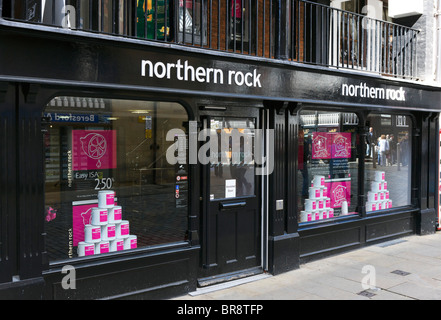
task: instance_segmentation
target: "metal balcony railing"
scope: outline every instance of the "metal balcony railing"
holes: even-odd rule
[[[417,78],[416,70],[417,64],[416,58],[418,30],[388,22],[370,18],[364,15],[357,14],[302,0],[291,0],[291,18],[289,58],[295,61],[339,68],[353,69],[405,78]]]
[[[213,50],[324,66],[334,68],[350,69],[409,79],[417,78],[416,66],[418,30],[383,21],[372,19],[366,16],[337,9],[305,0],[51,0],[0,0],[1,16],[5,19],[46,25],[74,30],[80,32],[89,32],[190,46]]]

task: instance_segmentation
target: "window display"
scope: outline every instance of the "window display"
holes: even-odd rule
[[[45,138],[46,169],[45,174],[45,212],[46,249],[51,261],[163,244],[185,240],[188,226],[188,170],[185,164],[168,164],[166,157],[167,148],[175,142],[166,140],[167,131],[174,129],[187,130],[182,126],[188,119],[185,109],[176,103],[69,97],[56,97],[48,105],[43,115],[50,121]]]
[[[356,213],[357,199],[357,174],[358,170],[357,151],[358,136],[355,129],[358,125],[358,119],[356,115],[351,113],[346,113],[310,111],[302,111],[300,115],[298,173],[298,189],[300,193],[299,213],[299,223],[322,220]]]
[[[410,176],[411,168],[411,142],[410,140],[412,127],[410,117],[401,115],[381,114],[372,114],[367,118],[368,128],[368,132],[366,137],[365,186],[367,200],[366,205],[366,211],[369,213],[411,204],[410,192],[411,192]]]
[[[358,153],[361,149],[358,132],[359,125],[357,115],[350,113],[327,112],[321,111],[302,111],[300,115],[298,173],[298,188],[299,192],[298,215],[300,223],[319,221],[350,214],[357,214],[358,172]],[[365,138],[364,187],[366,200],[365,204],[367,214],[372,214],[411,204],[411,140],[412,124],[410,116],[385,114],[370,114],[367,119],[367,132]]]
[[[371,182],[371,187],[367,194],[366,212],[370,212],[378,210],[387,209],[392,208],[392,199],[390,198],[390,194],[388,190],[388,185],[385,179],[385,171],[375,171],[374,174],[375,180]]]
[[[137,247],[137,236],[130,234],[130,223],[126,220],[122,220],[122,206],[116,206],[114,201],[115,195],[114,191],[108,190],[102,190],[98,192],[98,207],[92,207],[90,216],[88,221],[85,221],[82,215],[73,215],[74,220],[80,216],[83,218],[79,221],[73,222],[78,226],[74,228],[73,241],[73,245],[78,247],[78,256],[84,256],[102,253],[106,253],[128,249],[133,249]]]

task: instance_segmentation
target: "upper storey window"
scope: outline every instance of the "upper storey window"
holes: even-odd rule
[[[1,11],[3,18],[21,22],[36,23],[84,32],[115,35],[121,37],[143,39],[246,55],[362,71],[384,76],[390,76],[408,79],[417,79],[417,45],[419,30],[397,24],[390,21],[403,15],[394,13],[392,5],[397,0],[334,0],[326,1],[292,0],[286,1],[286,6],[278,8],[280,1],[264,0],[64,0],[3,0]]]
[[[178,1],[164,0],[136,0],[132,1],[122,0],[100,0],[96,1],[82,0],[67,0],[41,1],[27,0],[17,1],[5,0],[3,4],[3,17],[72,29],[115,34],[157,40],[170,40],[176,35],[182,41],[184,32],[187,40],[195,36],[200,38],[202,33],[206,31],[206,22],[202,23],[207,14],[207,0],[182,0]]]

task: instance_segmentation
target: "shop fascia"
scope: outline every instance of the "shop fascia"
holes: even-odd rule
[[[189,121],[188,148],[187,147],[187,135],[182,129],[175,128],[168,131],[166,137],[166,141],[175,141],[167,150],[166,157],[169,164],[175,165],[176,163],[183,164],[187,164],[187,152],[188,152],[188,164],[208,164],[257,165],[256,171],[256,175],[269,175],[273,172],[274,166],[274,129],[234,129],[220,130],[220,143],[219,145],[218,131],[210,128],[203,129],[198,132],[196,121]],[[198,142],[206,142],[200,146],[198,151]]]
[[[406,101],[406,91],[402,87],[398,89],[375,87],[368,86],[367,83],[362,82],[359,84],[342,84],[341,93],[342,96],[357,97],[372,99],[376,99],[398,101]]]
[[[188,59],[182,62],[179,58],[175,63],[154,62],[150,60],[141,60],[141,76],[145,77],[161,79],[170,79],[174,78],[179,81],[186,81],[204,83],[224,84],[240,86],[244,86],[258,88],[262,88],[261,79],[261,74],[255,69],[251,72],[244,72],[236,70],[224,70],[217,68],[208,68],[200,66],[194,66],[188,63]]]

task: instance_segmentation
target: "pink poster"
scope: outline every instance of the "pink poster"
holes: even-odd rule
[[[98,203],[92,204],[73,206],[73,246],[77,246],[79,241],[84,241],[84,226],[91,223],[91,212],[93,207],[98,207]]]
[[[116,168],[116,130],[72,130],[72,171],[87,170],[94,170]]]
[[[331,132],[314,132],[312,140],[312,159],[327,159],[350,158],[351,156],[351,133]]]
[[[332,134],[331,156],[332,159],[341,158],[350,158],[351,156],[351,133],[338,133],[338,132]]]
[[[329,133],[317,132],[313,134],[312,143],[312,159],[329,159],[331,155],[331,138]]]
[[[326,182],[325,185],[327,188],[328,192],[328,196],[331,200],[331,208],[339,208],[343,205],[342,204],[343,201],[347,201],[348,205],[348,207],[350,206],[351,190],[351,183],[350,179],[346,181],[336,181]]]
[[[92,208],[98,207],[98,203],[91,203],[93,204],[74,205],[72,206],[73,220],[73,246],[77,246],[79,241],[84,241],[85,236],[84,233],[84,228],[86,224],[91,224],[91,216]],[[115,201],[115,205],[117,204]]]

